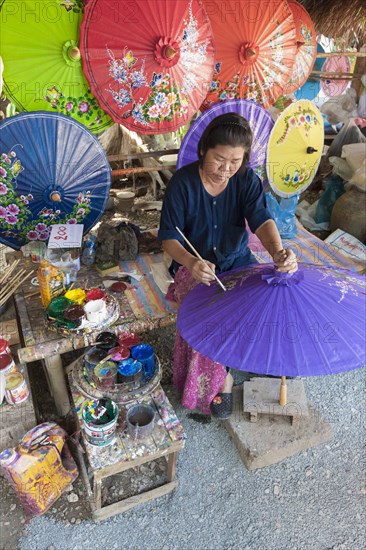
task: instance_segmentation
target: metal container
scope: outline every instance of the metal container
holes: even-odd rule
[[[151,434],[154,428],[155,411],[150,405],[142,404],[134,405],[128,409],[126,417],[127,425],[127,430],[130,436],[136,439],[140,439],[145,437]]]

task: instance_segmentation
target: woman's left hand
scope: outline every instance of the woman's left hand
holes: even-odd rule
[[[273,259],[274,262],[278,271],[292,273],[296,272],[298,268],[296,254],[290,249],[282,249],[274,254]]]

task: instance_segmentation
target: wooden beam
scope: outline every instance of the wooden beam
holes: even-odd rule
[[[164,156],[172,154],[178,154],[179,149],[171,149],[167,150],[154,151],[141,153],[124,154],[112,155],[108,156],[108,162],[121,161],[128,161],[136,159],[140,159],[152,157],[153,158]]]

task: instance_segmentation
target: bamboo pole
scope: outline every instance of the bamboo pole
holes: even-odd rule
[[[20,259],[18,259],[15,261],[6,268],[3,274],[0,279],[0,284],[2,284],[5,278],[9,277],[19,263]]]
[[[287,389],[286,378],[285,376],[281,376],[280,395],[280,404],[281,406],[285,406],[287,403]]]
[[[339,51],[335,51],[337,52],[317,53],[316,57],[319,58],[340,57],[338,56],[353,57],[366,57],[366,52],[356,52],[344,51],[346,52]]]
[[[9,289],[7,294],[5,294],[1,293],[0,300],[0,305],[3,305],[17,289],[20,285],[24,283],[24,281],[30,277],[33,273],[33,271],[31,271],[23,277],[17,279],[17,282]]]

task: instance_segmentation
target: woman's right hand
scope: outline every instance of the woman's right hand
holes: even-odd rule
[[[192,261],[189,267],[189,271],[190,271],[194,279],[210,287],[210,281],[216,280],[214,276],[215,270],[215,265],[208,261],[204,261],[197,259],[199,258],[192,257]]]

